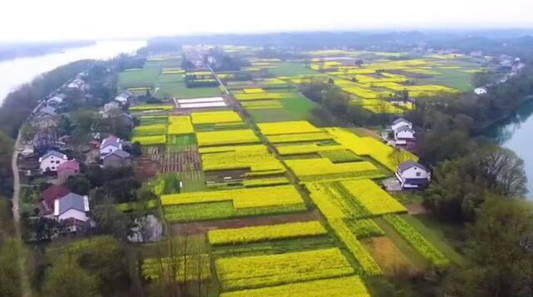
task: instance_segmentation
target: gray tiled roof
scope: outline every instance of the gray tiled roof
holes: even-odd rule
[[[69,193],[63,197],[58,200],[58,205],[59,209],[57,213],[60,215],[71,209],[75,209],[85,213],[84,197],[77,194],[71,193]]]
[[[401,172],[403,172],[415,166],[417,166],[426,171],[428,170],[425,167],[418,163],[411,160],[401,163],[398,167],[398,170]]]

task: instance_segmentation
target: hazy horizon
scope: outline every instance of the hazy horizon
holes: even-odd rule
[[[495,3],[478,0],[468,1],[450,0],[445,3],[415,0],[356,3],[352,1],[332,0],[323,5],[306,4],[287,1],[274,0],[258,5],[249,1],[219,1],[207,0],[200,2],[183,2],[156,0],[142,3],[122,0],[109,1],[95,0],[88,5],[84,2],[54,0],[39,2],[27,0],[4,3],[0,20],[0,42],[17,42],[75,40],[138,39],[161,36],[236,33],[234,34],[285,32],[320,31],[348,31],[453,30],[518,29],[533,29],[533,1],[525,0],[511,0]]]

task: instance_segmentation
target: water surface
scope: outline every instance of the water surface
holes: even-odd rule
[[[146,46],[146,41],[103,41],[89,46],[77,48],[69,48],[60,53],[54,53],[38,56],[5,60],[0,62],[0,106],[7,95],[7,94],[15,89],[20,85],[28,82],[38,75],[74,61],[85,59],[109,59],[121,53],[132,53],[142,47]]]
[[[518,110],[511,116],[505,120],[490,128],[487,132],[488,136],[496,139],[499,144],[514,151],[516,154],[524,160],[526,172],[528,179],[528,189],[529,191],[528,198],[533,200],[533,98],[532,98],[520,106]]]

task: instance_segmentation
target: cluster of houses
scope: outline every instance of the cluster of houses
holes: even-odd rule
[[[398,165],[397,171],[395,173],[396,178],[401,188],[406,190],[411,189],[423,189],[431,182],[431,173],[425,166],[413,161],[407,161]],[[403,149],[412,151],[416,144],[416,133],[411,122],[403,118],[398,118],[392,122],[390,129],[386,131],[386,135],[385,136],[388,141],[388,143],[394,146],[398,149]]]
[[[77,232],[93,224],[90,218],[90,210],[88,197],[72,193],[64,186],[69,178],[80,173],[80,163],[76,160],[69,160],[66,154],[54,149],[48,151],[39,158],[39,168],[42,173],[51,178],[51,185],[41,193],[41,201],[39,207],[44,217],[53,218],[62,223],[65,232]],[[123,150],[123,141],[114,135],[111,135],[101,141],[99,148],[99,156],[104,167],[120,167],[130,165],[131,160],[130,154]]]
[[[474,89],[474,93],[479,96],[484,95],[488,93],[488,88],[497,85],[505,83],[511,78],[519,74],[524,68],[526,64],[522,62],[520,58],[507,55],[504,54],[499,57],[499,67],[508,71],[504,75],[497,80],[484,86],[479,87]]]

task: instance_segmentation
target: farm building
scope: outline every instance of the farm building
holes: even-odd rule
[[[400,164],[396,172],[396,176],[399,181],[401,185],[402,189],[421,189],[426,187],[430,183],[431,179],[431,174],[425,167],[418,163],[413,161],[407,161]]]
[[[40,193],[40,198],[42,199],[42,203],[44,210],[45,215],[48,214],[52,214],[54,209],[54,204],[56,200],[60,198],[65,196],[70,193],[69,189],[63,186],[59,185],[52,185]]]
[[[122,149],[122,141],[121,139],[113,135],[109,136],[103,140],[100,146],[100,156],[103,157],[117,150]]]
[[[52,150],[47,153],[41,157],[39,158],[40,168],[42,172],[55,172],[57,171],[59,166],[64,163],[67,162],[67,157],[65,154]]]
[[[61,184],[66,182],[69,177],[78,174],[80,170],[79,162],[75,160],[70,160],[61,164],[57,167],[58,176],[58,180]]]
[[[474,93],[477,95],[482,95],[487,94],[487,89],[482,87],[481,87],[474,89]]]
[[[64,225],[65,229],[69,232],[75,232],[83,229],[88,226],[89,219],[88,212],[90,211],[89,204],[87,196],[82,196],[72,193],[66,195],[54,201],[54,217],[60,222]]]
[[[108,154],[103,157],[103,163],[104,167],[121,167],[130,165],[131,161],[131,159],[130,154],[126,152],[121,149],[118,149]]]
[[[122,105],[129,104],[134,96],[132,92],[128,91],[124,91],[117,95],[114,100]]]
[[[413,126],[411,122],[403,118],[399,118],[392,122],[391,129],[395,132],[399,129],[403,127],[413,128]]]

